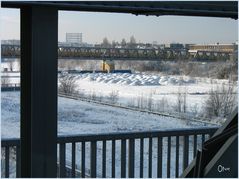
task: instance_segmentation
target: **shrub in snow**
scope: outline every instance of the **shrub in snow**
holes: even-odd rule
[[[10,84],[10,81],[8,77],[2,77],[1,80],[1,86],[6,86]]]
[[[117,103],[119,98],[119,91],[118,90],[116,91],[113,90],[113,92],[112,90],[108,97],[109,101],[113,104]]]
[[[163,98],[159,100],[159,102],[157,106],[157,111],[160,112],[164,112],[169,108],[168,103],[168,101],[166,97],[163,97]]]
[[[227,85],[223,84],[220,86],[217,85],[215,89],[213,87],[211,90],[208,98],[205,102],[204,108],[206,117],[226,117],[230,115],[235,107],[237,106],[237,90],[235,83],[230,83]]]
[[[177,100],[175,106],[176,113],[177,112],[182,113],[180,112],[186,113],[187,103],[187,89],[185,86],[183,90],[180,86],[178,89],[177,98]]]
[[[148,96],[147,99],[147,108],[150,112],[152,110],[153,104],[152,91],[151,92]]]
[[[58,88],[59,92],[61,92],[65,94],[71,94],[75,93],[76,89],[75,91],[76,87],[76,78],[75,80],[74,76],[69,75],[65,75],[59,78],[59,82],[60,84]]]

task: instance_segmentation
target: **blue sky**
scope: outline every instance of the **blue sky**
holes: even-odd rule
[[[61,11],[59,13],[59,41],[65,41],[65,32],[83,32],[83,41],[90,43],[100,43],[105,36],[111,41],[113,40],[120,41],[123,37],[128,41],[131,35],[135,36],[137,42],[149,42],[156,41],[159,43],[170,43],[174,42],[181,43],[232,43],[237,41],[238,37],[238,21],[236,20],[225,18],[190,17],[178,16],[162,16],[158,17],[150,16],[137,16],[129,14],[105,13],[91,13],[83,12]],[[20,39],[20,11],[16,9],[9,9],[1,8],[1,39]]]

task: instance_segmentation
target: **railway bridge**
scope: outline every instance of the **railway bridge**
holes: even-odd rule
[[[101,59],[108,60],[148,60],[152,61],[167,60],[183,59],[194,58],[205,58],[221,56],[227,58],[230,56],[230,52],[211,51],[203,52],[199,51],[196,53],[191,53],[186,49],[175,49],[169,48],[161,49],[149,48],[145,49],[133,48],[115,48],[93,47],[76,47],[62,46],[58,46],[58,59],[67,59],[90,60],[103,60]],[[1,55],[2,58],[20,58],[20,46],[16,45],[2,44],[1,49],[2,54]]]

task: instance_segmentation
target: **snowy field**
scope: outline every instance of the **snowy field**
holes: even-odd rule
[[[222,85],[226,86],[229,84],[228,80],[221,80],[206,78],[194,78],[186,76],[165,76],[158,74],[146,74],[142,73],[128,74],[114,74],[95,73],[87,74],[79,74],[75,75],[76,84],[76,88],[78,92],[82,95],[89,96],[95,96],[99,98],[105,99],[109,98],[113,94],[118,94],[118,99],[117,103],[127,106],[142,106],[147,109],[150,101],[151,105],[150,109],[151,108],[156,111],[173,113],[176,111],[179,94],[186,94],[185,98],[186,100],[186,113],[192,116],[199,116],[204,113],[203,108],[211,90],[220,87],[221,89]],[[224,121],[211,121],[215,123],[220,123]]]
[[[224,84],[228,84],[228,80],[215,80],[208,78],[192,78],[185,76],[164,76],[157,74],[146,74],[142,73],[128,74],[112,74],[91,73],[87,74],[79,74],[73,75],[75,80],[77,92],[86,97],[102,98],[102,100],[110,100],[111,94],[117,94],[117,104],[128,106],[136,106],[145,101],[146,108],[150,100],[153,107],[159,109],[163,112],[170,112],[175,111],[175,107],[177,103],[178,93],[186,93],[187,104],[187,113],[191,115],[196,116],[201,113],[206,100],[211,89]],[[161,130],[185,128],[199,128],[210,125],[200,123],[187,121],[170,117],[166,117],[135,111],[107,106],[59,97],[58,100],[58,135],[79,134],[95,134],[117,132]],[[1,101],[1,106],[2,130],[1,137],[6,138],[19,137],[19,118],[20,108],[19,104],[20,96],[20,92],[2,92]],[[111,171],[111,141],[107,142],[106,160],[107,166],[107,176],[110,177]],[[156,177],[157,155],[156,156],[157,146],[157,139],[153,139],[153,153],[152,155],[153,177]],[[102,149],[102,144],[100,141],[97,145],[97,172],[99,176],[101,175]],[[166,177],[167,165],[167,138],[163,139],[163,176]],[[172,176],[175,176],[175,138],[172,138],[171,153],[171,168]],[[116,141],[116,176],[120,176],[120,141]],[[136,158],[135,165],[135,171],[136,177],[139,177],[139,141],[135,140],[135,154]],[[148,163],[148,139],[145,140],[144,165],[145,177],[147,177]],[[86,143],[86,172],[89,171],[90,165],[90,144]],[[2,75],[12,76],[9,78],[11,83],[19,83],[19,73],[10,74],[2,73]],[[66,145],[66,158],[69,165],[71,158],[71,145]],[[179,168],[182,172],[182,152],[183,141],[180,139],[180,150]],[[193,159],[193,139],[190,137],[189,160]],[[77,143],[76,150],[76,162],[80,160],[81,145]],[[76,168],[81,167],[79,161]],[[10,171],[15,171],[12,167]],[[198,141],[202,140],[199,137]]]
[[[203,123],[195,123],[191,124],[184,120],[176,119],[171,117],[167,117],[161,116],[145,113],[122,109],[80,101],[64,98],[58,97],[58,134],[92,134],[112,132],[146,131],[155,130],[165,129],[180,128],[184,128],[201,127]],[[1,111],[2,133],[1,135],[3,138],[18,137],[20,136],[19,130],[20,110],[20,92],[2,92],[1,101]]]
[[[91,103],[64,98],[58,98],[58,135],[76,134],[95,134],[115,132],[142,131],[160,130],[186,128],[192,128],[203,127],[201,123],[189,123],[183,120],[167,117],[121,109],[102,105],[93,104]],[[6,138],[19,137],[19,113],[20,108],[19,104],[20,94],[19,92],[2,92],[1,101],[1,119],[2,117],[1,134],[2,138]],[[107,164],[107,176],[110,176],[111,172],[111,142],[107,142],[106,160]],[[119,141],[116,141],[116,176],[120,176],[120,145]],[[101,167],[102,143],[98,143],[97,148],[97,173],[101,175]],[[163,176],[166,176],[167,141],[165,137],[163,141]],[[153,139],[153,176],[156,176],[156,167],[157,157],[156,153],[157,143],[157,139]],[[171,166],[172,176],[174,176],[175,166],[174,168],[175,160],[175,139],[172,137]],[[136,145],[136,152],[135,154],[136,158],[135,167],[136,177],[139,173],[139,141],[136,140],[135,147]],[[90,144],[86,143],[86,172],[89,171],[90,163]],[[148,155],[148,140],[145,140],[145,150],[144,154],[145,162],[144,168],[145,172],[145,178],[147,175],[147,171],[148,163],[147,159]],[[66,158],[68,164],[71,160],[71,145],[66,145]],[[77,152],[76,161],[80,160],[79,154],[81,150],[80,144],[75,147]],[[190,154],[189,159],[192,160],[192,147],[190,147]],[[180,153],[180,164],[182,162],[182,156]],[[190,144],[191,146],[194,140],[190,139]],[[14,172],[14,167],[11,167],[10,171]],[[79,162],[76,168],[80,168]],[[182,170],[182,165],[180,165],[180,170]],[[179,149],[182,154],[182,148]],[[182,147],[182,140],[180,144]]]
[[[76,92],[81,94],[82,96],[99,98],[103,100],[109,99],[111,95],[116,95],[117,99],[116,103],[121,105],[135,107],[148,108],[150,103],[150,107],[155,111],[166,112],[172,114],[176,112],[179,94],[186,94],[185,98],[186,100],[186,115],[200,117],[204,112],[203,108],[211,90],[223,87],[221,85],[228,86],[229,82],[228,80],[222,80],[207,78],[194,78],[186,76],[166,76],[158,74],[132,73],[134,74],[121,73],[110,74],[102,73],[87,73],[85,74],[78,74],[70,75],[74,76],[76,83]],[[21,79],[16,77],[21,73],[2,73],[2,75],[11,77],[9,83],[19,83]],[[224,122],[215,120],[210,122],[219,123]]]

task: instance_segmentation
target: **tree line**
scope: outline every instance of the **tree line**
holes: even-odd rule
[[[109,41],[107,37],[104,37],[100,45],[102,47],[111,47],[115,48],[117,46],[125,47],[130,48],[134,48],[138,45],[135,37],[132,35],[129,40],[128,43],[124,37],[121,41],[121,42],[116,41],[114,40],[111,42]]]

